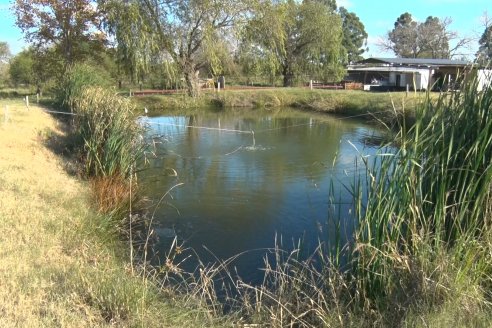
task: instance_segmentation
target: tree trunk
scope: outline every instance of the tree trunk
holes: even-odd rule
[[[199,90],[200,92],[199,84],[198,75],[194,68],[193,69],[193,65],[185,65],[184,69],[183,70],[188,95],[195,98],[199,96]]]
[[[289,66],[290,65],[285,65],[283,68],[283,86],[286,87],[292,87],[294,83],[294,75],[292,71]]]

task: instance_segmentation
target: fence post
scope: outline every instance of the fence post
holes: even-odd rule
[[[221,86],[220,82],[218,82],[218,86],[217,91],[220,91]]]
[[[309,84],[310,90],[313,90],[313,80],[310,80]]]
[[[5,105],[4,110],[4,125],[5,123],[6,125],[9,120],[9,116],[8,109],[9,111],[8,105]]]
[[[29,96],[25,96],[25,101],[27,109],[28,111],[29,109]]]
[[[38,92],[36,95],[36,100],[39,105],[39,98],[40,96]]]

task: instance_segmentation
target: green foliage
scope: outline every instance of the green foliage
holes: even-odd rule
[[[450,58],[450,54],[449,37],[446,31],[446,22],[442,22],[439,18],[430,16],[422,23],[418,27],[418,33],[420,41],[419,47],[420,51],[417,57],[426,58]]]
[[[490,235],[490,190],[492,178],[492,87],[477,95],[476,80],[466,82],[462,92],[441,96],[436,103],[427,99],[418,107],[414,124],[410,127],[403,121],[398,138],[399,147],[395,154],[382,154],[375,159],[374,165],[367,163],[366,179],[354,184],[355,210],[358,215],[358,224],[353,252],[355,265],[354,272],[360,299],[367,307],[381,308],[388,307],[395,299],[429,297],[414,302],[440,301],[449,291],[438,287],[442,295],[423,293],[421,289],[438,280],[435,270],[441,271],[439,261],[446,257],[458,272],[445,285],[473,284],[477,285],[490,284],[488,276],[491,270],[487,240]],[[366,206],[362,206],[363,187],[368,187]],[[420,278],[422,283],[415,285]],[[435,268],[426,267],[427,263]]]
[[[343,39],[342,43],[347,53],[347,63],[353,63],[362,60],[362,55],[366,50],[361,48],[367,43],[368,34],[366,33],[365,28],[363,24],[355,13],[350,12],[342,6],[339,11],[342,21]]]
[[[299,3],[291,0],[273,3],[267,2],[261,7],[250,21],[245,31],[245,39],[241,48],[245,58],[244,63],[255,69],[263,70],[266,74],[275,75],[279,73],[284,76],[284,86],[292,86],[294,78],[302,72],[323,80],[339,80],[344,73],[341,59],[343,56],[341,18],[328,7],[320,2],[308,1]]]
[[[78,64],[69,68],[63,79],[57,89],[56,94],[56,102],[59,107],[65,110],[74,110],[75,101],[81,97],[85,88],[90,87],[105,87],[109,86],[109,80],[106,76],[102,75],[102,72],[94,67],[84,64]]]
[[[488,25],[485,29],[480,39],[479,40],[479,49],[476,56],[479,63],[485,65],[492,62],[492,25]]]
[[[14,12],[16,16],[16,25],[25,33],[25,37],[27,41],[35,44],[38,48],[45,49],[53,47],[57,53],[63,60],[65,65],[70,65],[77,61],[83,60],[91,56],[95,52],[100,51],[105,40],[104,35],[98,32],[100,19],[99,13],[91,0],[62,1],[50,0],[16,0],[14,3]]]
[[[389,31],[386,39],[381,44],[382,48],[393,51],[398,57],[411,58],[431,58],[435,59],[444,58],[449,58],[459,49],[468,44],[470,40],[466,38],[459,38],[457,33],[449,30],[449,26],[452,22],[448,17],[442,20],[436,17],[430,16],[422,23],[414,21],[411,14],[407,12],[398,17],[394,25],[393,30]],[[450,48],[450,43],[453,39],[454,46]]]
[[[1,61],[9,59],[10,55],[10,50],[7,42],[0,42],[0,61]]]
[[[394,24],[394,29],[388,33],[388,40],[390,43],[389,48],[399,57],[412,58],[417,56],[417,28],[418,24],[413,19],[412,15],[407,12],[399,16]]]
[[[134,75],[138,75],[142,71],[146,72],[153,56],[161,56],[174,63],[179,73],[184,76],[189,95],[195,97],[199,93],[198,74],[199,70],[208,67],[214,73],[221,72],[224,58],[223,44],[243,17],[248,14],[248,1],[233,1],[229,0],[213,1],[173,1],[169,2],[143,1],[130,1],[123,3],[119,1],[102,1],[103,8],[108,14],[108,26],[110,31],[115,34],[120,52],[124,61],[131,65]]]
[[[132,174],[131,169],[139,155],[139,151],[142,146],[138,144],[138,138],[141,132],[140,127],[134,118],[134,107],[129,100],[117,95],[113,91],[99,87],[89,87],[85,86],[78,90],[71,102],[74,113],[76,114],[75,127],[84,142],[85,164],[85,171],[88,176],[119,176],[125,179]]]
[[[10,52],[9,48],[8,43],[4,42],[0,42],[0,87],[1,87],[7,83],[8,79],[8,73],[9,65],[8,61],[10,57]]]
[[[36,79],[34,69],[34,59],[31,51],[27,50],[24,50],[11,59],[9,70],[10,78],[16,88],[19,84],[31,85]]]

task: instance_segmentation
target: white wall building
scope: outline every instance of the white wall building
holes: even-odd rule
[[[459,81],[462,76],[473,69],[473,65],[466,61],[443,59],[399,58],[369,58],[354,65],[350,65],[347,70],[347,80],[355,81],[364,84],[364,90],[425,90],[429,89],[436,90],[446,90],[458,88]],[[492,81],[492,77],[491,70],[478,69],[479,89],[481,90]]]

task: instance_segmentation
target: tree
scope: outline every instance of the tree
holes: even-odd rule
[[[419,52],[417,56],[423,58],[450,58],[449,36],[446,30],[447,23],[436,17],[429,16],[426,21],[418,25],[417,30],[417,47]]]
[[[9,59],[11,54],[10,55],[10,51],[9,46],[7,42],[0,42],[0,61],[5,61]]]
[[[477,54],[477,58],[480,63],[485,65],[492,62],[492,25],[488,25],[490,26],[486,27],[480,39],[479,40],[479,49]]]
[[[11,59],[9,70],[10,78],[12,82],[16,87],[20,84],[24,84],[29,85],[33,83],[35,78],[34,71],[34,58],[32,50],[24,50]]]
[[[341,59],[343,52],[341,19],[331,8],[318,1],[307,1],[299,2],[291,0],[272,3],[265,3],[263,7],[249,23],[246,30],[246,36],[244,42],[251,49],[250,53],[257,53],[267,64],[271,72],[278,72],[282,74],[284,79],[283,86],[292,86],[295,77],[301,73],[307,73],[325,79],[337,80],[344,74]]]
[[[153,55],[159,53],[170,58],[184,77],[189,95],[195,97],[199,94],[198,72],[212,62],[218,64],[215,45],[220,44],[248,14],[249,6],[249,1],[245,0],[238,1],[230,0],[204,0],[200,1],[178,0],[169,1],[149,0],[130,0],[125,2],[108,0],[99,2],[107,13],[109,30],[115,35],[122,57],[135,70],[134,74],[146,70]]]
[[[485,65],[492,65],[492,19],[487,12],[483,12],[482,21],[484,30],[478,42],[479,46],[478,52],[476,54],[476,60],[478,64]]]
[[[101,49],[106,37],[99,31],[100,20],[100,16],[93,1],[89,0],[72,0],[68,1],[48,0],[15,0],[14,7],[16,18],[16,25],[25,33],[25,37],[28,42],[33,43],[36,47],[45,49],[52,47],[61,55],[66,65],[70,65],[76,61],[82,60],[90,56],[96,51],[102,50]]]
[[[8,69],[9,65],[8,61],[10,57],[10,50],[7,42],[0,42],[0,85],[2,85],[6,83],[8,79]]]
[[[449,17],[442,20],[436,17],[430,16],[422,23],[417,23],[407,11],[398,17],[394,25],[393,30],[389,31],[386,39],[380,43],[380,47],[385,50],[390,50],[394,52],[396,56],[407,58],[450,58],[457,55],[459,50],[467,45],[471,40],[468,38],[460,38],[457,32],[449,30],[449,27],[452,21]],[[452,40],[455,47],[449,47]]]
[[[343,36],[342,43],[347,53],[347,62],[352,63],[358,61],[362,59],[362,54],[367,50],[362,48],[367,42],[368,35],[363,24],[355,13],[349,12],[344,7],[340,7],[339,11],[342,21],[342,26]]]
[[[410,57],[414,58],[418,56],[418,48],[417,41],[418,37],[417,30],[418,24],[413,19],[411,15],[407,12],[398,17],[394,25],[394,29],[388,33],[388,42],[387,46],[388,50],[392,50],[398,57]]]

